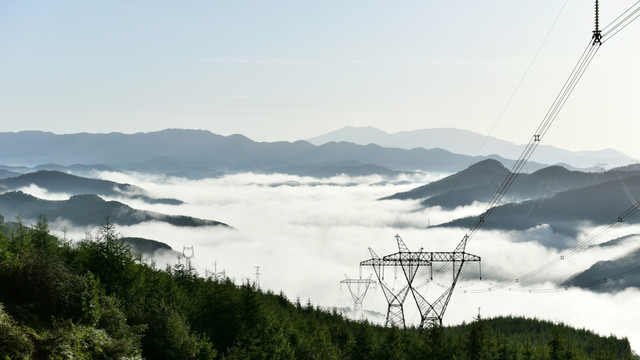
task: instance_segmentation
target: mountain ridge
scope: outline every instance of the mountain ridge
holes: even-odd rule
[[[69,221],[77,226],[97,226],[103,223],[107,216],[112,223],[120,225],[131,225],[149,221],[157,221],[164,222],[177,226],[191,227],[208,226],[219,226],[232,228],[228,225],[218,221],[202,219],[179,215],[167,215],[149,211],[138,210],[117,201],[107,201],[94,194],[75,195],[66,200],[44,200],[20,191],[11,191],[0,194],[0,212],[6,220],[20,216],[25,220],[31,220],[38,219],[42,214],[51,221],[61,218]]]
[[[104,196],[120,197],[124,197],[132,199],[139,199],[151,204],[158,203],[174,205],[182,204],[182,201],[175,199],[160,199],[149,196],[145,190],[136,186],[129,184],[124,184],[106,180],[87,178],[55,170],[40,170],[28,173],[8,178],[0,179],[0,188],[4,191],[15,190],[32,185],[35,185],[50,192],[59,193],[65,193],[73,195],[92,194]]]
[[[436,128],[388,133],[373,127],[354,127],[348,126],[325,134],[307,139],[311,143],[317,145],[331,141],[347,141],[362,145],[373,143],[384,146],[408,149],[419,147],[427,149],[437,147],[457,153],[472,156],[478,154],[484,156],[495,154],[511,159],[518,158],[525,146],[517,144],[491,136],[486,136],[467,130],[451,128]],[[582,151],[569,151],[549,145],[539,145],[531,159],[537,162],[551,164],[565,163],[578,168],[590,168],[600,163],[606,163],[611,167],[623,166],[638,161],[619,151],[610,148],[598,150]]]
[[[59,135],[41,132],[0,133],[0,164],[17,164],[21,166],[37,166],[43,164],[55,164],[66,166],[85,164],[128,171],[136,171],[193,177],[209,177],[231,172],[269,172],[286,171],[302,174],[308,166],[323,165],[327,170],[324,176],[340,175],[327,171],[333,167],[349,175],[351,170],[343,166],[347,160],[358,167],[353,171],[361,176],[363,167],[371,166],[372,176],[376,167],[386,168],[386,172],[453,172],[469,166],[475,158],[436,148],[432,149],[416,148],[412,149],[388,148],[373,144],[361,145],[345,142],[332,142],[317,146],[305,141],[256,142],[243,135],[222,136],[203,130],[169,129],[148,133],[124,134],[120,133],[102,134],[69,134]],[[496,156],[490,156],[509,166],[515,161]],[[538,169],[546,165],[529,162],[530,168]],[[480,160],[487,158],[483,156],[475,159]]]
[[[496,206],[492,211],[491,216],[486,219],[483,224],[483,229],[508,230],[524,230],[545,224],[549,225],[554,232],[575,237],[582,227],[587,224],[591,226],[604,225],[616,222],[616,218],[624,212],[630,211],[634,206],[626,191],[636,195],[640,190],[640,174],[624,178],[624,185],[617,179],[610,180],[582,187],[570,189],[545,197],[518,202],[514,202]],[[459,227],[470,228],[476,220],[476,216],[455,219],[437,226],[448,227]],[[625,223],[636,224],[640,222],[637,217],[631,216],[626,219]],[[544,245],[556,247],[564,245],[548,243]]]
[[[468,205],[475,201],[488,202],[494,195],[510,172],[506,167],[497,161],[488,159],[476,163],[464,170],[430,183],[404,192],[398,193],[381,198],[381,200],[390,200],[394,199],[405,200],[421,200],[421,204],[426,207],[435,206],[451,209],[459,206]],[[640,171],[631,167],[615,169],[599,173],[592,173],[569,170],[561,166],[553,165],[529,174],[519,174],[504,196],[512,201],[519,201],[531,199],[539,199],[572,189],[640,175]]]

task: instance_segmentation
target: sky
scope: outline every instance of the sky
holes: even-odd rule
[[[116,230],[125,236],[137,236],[165,242],[180,253],[185,246],[194,248],[193,263],[201,276],[211,271],[223,272],[238,283],[255,281],[256,266],[260,267],[260,288],[278,293],[282,291],[289,299],[326,307],[354,307],[348,289],[339,283],[346,277],[358,278],[361,270],[364,278],[374,275],[370,268],[359,268],[360,261],[370,259],[369,246],[380,256],[397,252],[396,234],[400,235],[411,251],[452,251],[468,230],[455,228],[426,228],[461,216],[478,215],[487,204],[475,204],[450,211],[420,207],[418,200],[404,201],[400,200],[380,201],[376,199],[438,179],[441,175],[400,176],[391,182],[382,182],[379,176],[355,177],[342,176],[324,179],[284,175],[235,174],[213,179],[191,180],[157,176],[103,172],[95,175],[101,178],[141,186],[153,196],[178,198],[186,202],[179,206],[146,203],[125,198],[114,198],[136,208],[171,214],[182,214],[221,221],[233,226],[234,230],[211,227],[195,229],[150,222],[132,226],[119,226]],[[444,324],[453,325],[472,321],[479,311],[484,318],[513,315],[562,322],[578,328],[585,328],[605,336],[627,337],[636,351],[640,350],[640,329],[638,325],[637,300],[640,290],[632,289],[617,293],[599,294],[584,290],[558,288],[557,284],[601,260],[614,259],[638,248],[638,235],[615,246],[587,249],[566,257],[564,261],[530,279],[501,290],[494,288],[503,282],[515,279],[559,257],[559,250],[545,247],[535,240],[562,237],[543,225],[526,231],[490,231],[481,229],[469,242],[466,251],[482,257],[481,271],[477,263],[467,263],[444,318]],[[415,285],[428,301],[434,301],[451,282],[451,267],[427,283],[430,274],[427,270],[418,272]],[[369,291],[362,304],[366,311],[385,314],[386,304],[381,288],[377,286]],[[68,239],[83,239],[86,230],[55,219],[48,219],[55,234],[62,235],[62,228],[66,225]],[[384,282],[396,291],[405,285],[402,270],[386,269]],[[597,239],[596,243],[640,232],[640,226],[622,226]],[[420,316],[410,295],[404,304],[407,323],[417,325]],[[66,200],[67,194],[52,194],[32,186],[23,190],[41,198]],[[574,241],[584,240],[599,230],[585,226]],[[175,256],[156,258],[159,265],[178,262]],[[383,322],[383,316],[370,316],[370,321]]]
[[[221,135],[240,133],[258,141],[298,140],[316,136],[347,126],[373,126],[388,132],[452,126],[494,136],[520,144],[528,142],[591,37],[594,20],[592,1],[552,0],[517,2],[510,0],[469,1],[383,1],[379,0],[267,1],[151,1],[9,0],[0,2],[0,117],[3,131],[41,130],[59,133],[94,132],[144,132],[172,128],[205,129]],[[616,149],[640,159],[637,95],[640,90],[639,49],[640,22],[635,22],[604,44],[543,142],[570,150]],[[618,0],[601,4],[601,24],[608,24],[636,1]]]

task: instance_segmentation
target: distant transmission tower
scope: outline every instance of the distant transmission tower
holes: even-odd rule
[[[364,319],[363,301],[370,286],[378,283],[370,278],[364,279],[360,276],[361,277],[357,279],[349,278],[345,273],[345,279],[340,282],[342,286],[342,284],[346,284],[349,290],[351,295],[354,302],[353,315],[353,319],[357,320]]]
[[[191,259],[194,258],[194,250],[193,246],[187,247],[188,246],[183,246],[183,255],[185,258],[185,265],[186,269],[190,272],[192,269],[192,263]]]
[[[212,273],[209,269],[205,269],[205,277],[208,278],[212,278],[217,281],[224,280],[226,279],[226,272],[227,271],[223,270],[220,272],[217,271],[217,261],[214,261],[214,269]]]
[[[224,280],[226,277],[226,272],[227,271],[223,270],[220,272],[217,271],[217,261],[214,261],[214,271],[213,276],[214,276],[216,280]]]
[[[257,289],[261,288],[260,287],[260,274],[261,276],[260,270],[260,266],[255,266],[256,270],[255,274],[255,282],[254,284]]]

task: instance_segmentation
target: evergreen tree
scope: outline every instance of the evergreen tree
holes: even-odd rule
[[[482,360],[489,359],[490,356],[489,351],[489,341],[487,329],[484,321],[479,315],[470,325],[469,332],[466,341],[466,352],[469,359],[474,360]]]

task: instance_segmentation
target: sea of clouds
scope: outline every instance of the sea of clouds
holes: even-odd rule
[[[281,291],[292,300],[310,301],[314,306],[345,308],[354,307],[348,288],[339,282],[346,278],[376,278],[371,268],[360,268],[359,263],[370,258],[369,247],[381,256],[399,251],[394,236],[398,233],[411,251],[453,251],[468,230],[456,228],[441,228],[436,225],[464,216],[479,215],[487,205],[477,203],[450,211],[434,208],[422,208],[417,200],[376,200],[382,197],[411,189],[442,177],[438,174],[403,175],[391,180],[377,176],[359,177],[338,176],[324,179],[286,175],[238,174],[198,180],[137,174],[102,172],[96,174],[99,178],[140,186],[155,197],[176,198],[186,202],[179,206],[147,203],[122,197],[110,199],[125,202],[133,208],[221,221],[233,227],[184,228],[156,222],[121,227],[117,230],[125,236],[143,237],[164,242],[180,253],[187,245],[194,248],[193,264],[201,275],[211,271],[223,272],[237,283],[256,281],[256,271],[259,266],[259,287],[277,292]],[[469,322],[480,313],[482,317],[523,316],[560,322],[602,334],[629,338],[634,349],[640,349],[640,330],[637,313],[638,288],[612,294],[601,294],[582,289],[557,287],[559,283],[599,261],[617,258],[639,247],[638,238],[604,248],[588,248],[558,261],[564,250],[541,245],[554,241],[578,244],[599,229],[584,227],[576,240],[553,233],[546,225],[524,231],[479,231],[471,239],[465,251],[482,257],[482,264],[467,263],[444,318],[445,325]],[[452,282],[452,269],[434,266],[433,271],[425,267],[418,272],[414,285],[428,301],[434,301]],[[372,322],[384,321],[386,302],[380,286],[370,288],[363,303],[365,311]],[[402,269],[385,269],[384,283],[394,291],[400,291],[406,283]],[[82,238],[88,229],[78,229],[63,221],[52,221],[51,228],[55,231],[66,229],[66,236],[72,239]],[[420,314],[410,293],[405,301],[405,316],[409,324],[419,324]],[[640,233],[639,227],[621,226],[596,242],[603,242],[625,235]],[[39,197],[59,200],[65,198],[66,194],[51,194],[34,186],[23,190]],[[513,282],[519,277],[545,265],[552,264],[525,281]],[[185,260],[167,256],[155,260],[161,265]]]

